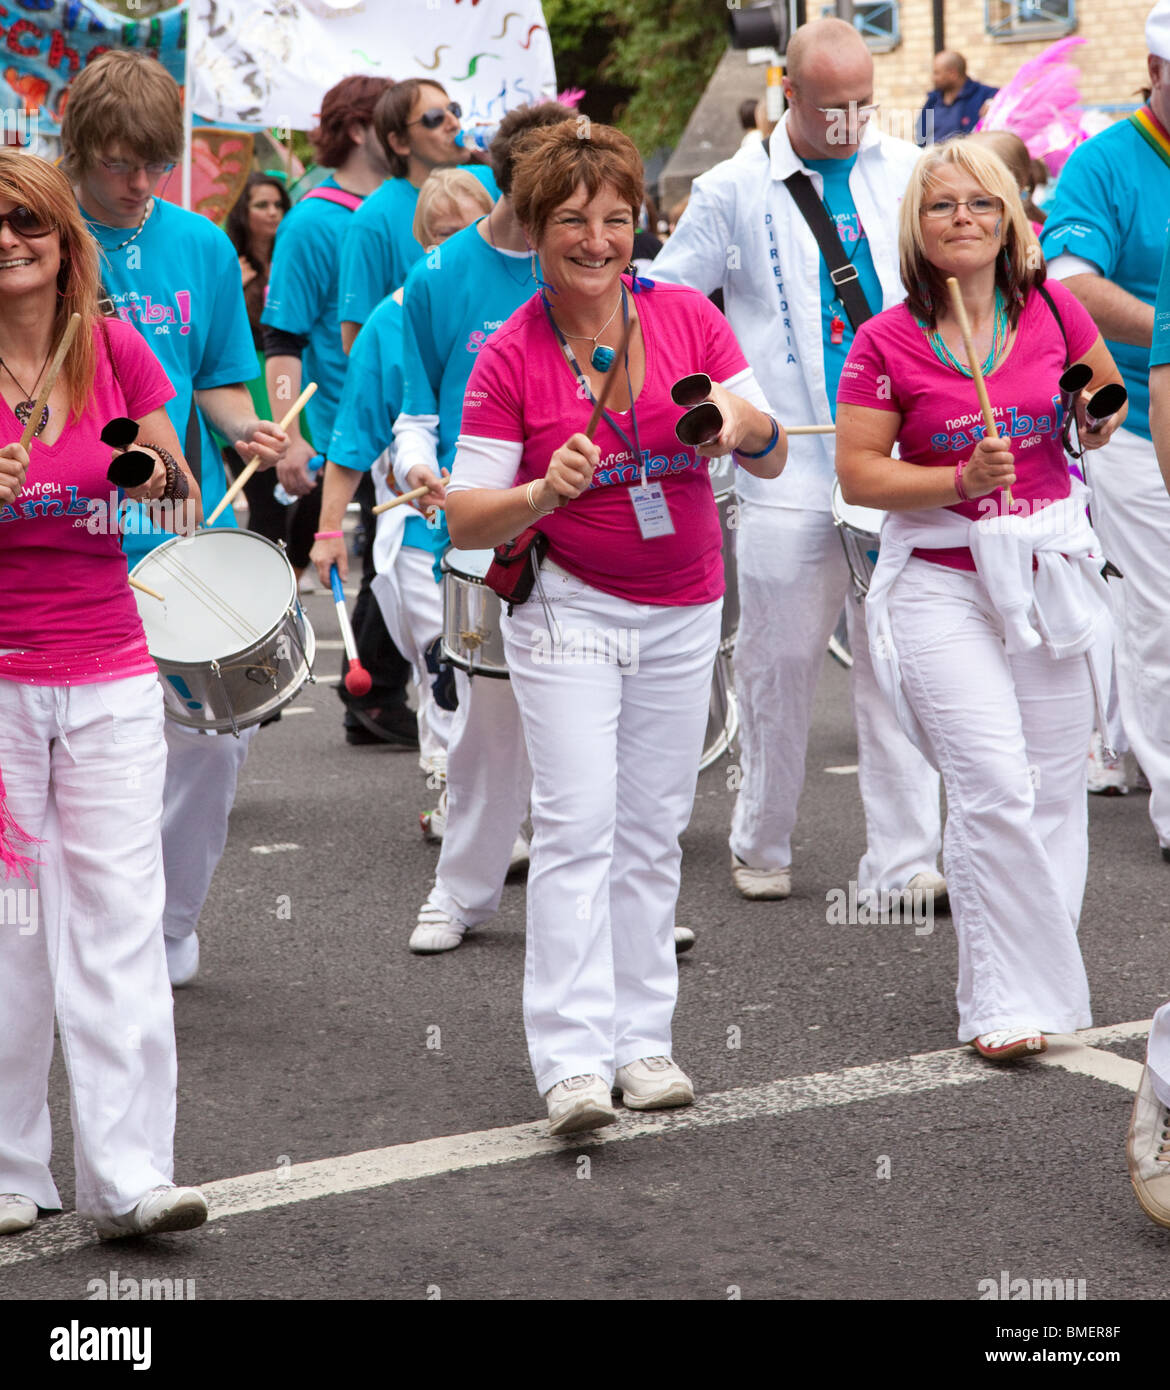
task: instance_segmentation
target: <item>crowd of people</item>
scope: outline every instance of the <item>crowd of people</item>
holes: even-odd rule
[[[359,502],[365,539],[353,630],[367,689],[340,687],[348,742],[408,746],[439,793],[421,828],[442,845],[435,880],[405,944],[420,957],[451,952],[496,911],[507,875],[528,868],[523,1025],[551,1136],[593,1130],[629,1109],[672,1109],[696,1098],[671,1046],[680,954],[696,939],[674,916],[727,601],[739,604],[734,657],[742,774],[729,834],[730,882],[747,901],[788,898],[814,693],[830,636],[846,614],[866,844],[855,874],[858,895],[901,895],[952,913],[959,946],[957,1038],[993,1065],[1012,1063],[1093,1022],[1077,932],[1087,870],[1089,749],[1112,768],[1129,748],[1151,785],[1150,813],[1163,859],[1170,854],[1170,258],[1170,0],[1159,0],[1147,22],[1150,87],[1141,109],[1075,151],[1042,215],[1026,146],[1007,132],[966,135],[987,96],[950,53],[936,59],[937,102],[956,136],[921,149],[877,129],[872,55],[852,25],[825,18],[799,28],[786,48],[783,120],[742,112],[749,133],[737,154],[699,177],[664,246],[629,138],[552,101],[509,111],[482,161],[460,147],[460,107],[435,80],[346,77],[326,94],[312,142],[326,177],[292,205],[281,177],[253,174],[223,230],[157,196],[183,145],[179,89],[155,60],[130,52],[105,53],[73,83],[62,132],[63,166],[0,150],[0,584],[0,858],[38,888],[39,932],[0,931],[0,1235],[22,1232],[61,1204],[50,1169],[48,1078],[56,1017],[72,1091],[78,1207],[106,1238],[199,1226],[208,1210],[200,1190],[173,1184],[176,1050],[171,995],[199,973],[198,919],[225,845],[238,774],[261,722],[221,731],[169,719],[126,570],[177,535],[234,525],[227,477],[259,464],[246,486],[250,530],[286,544],[293,577],[349,578],[346,509]],[[1170,1003],[1156,1012],[1129,1135],[1130,1174],[1144,1210],[1170,1226]],[[444,595],[462,585],[500,594],[495,678],[451,651]],[[859,592],[832,514],[835,484],[844,502],[886,514],[867,598]],[[714,459],[735,465],[737,590],[725,595],[727,536],[710,479]],[[146,457],[147,481],[112,493],[107,472],[131,446]],[[309,382],[317,387],[300,418],[287,412]]]

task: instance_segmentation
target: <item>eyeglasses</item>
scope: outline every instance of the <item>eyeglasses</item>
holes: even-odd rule
[[[54,229],[24,205],[18,205],[8,213],[0,215],[0,228],[6,224],[14,234],[26,239],[35,239],[49,235]]]
[[[871,119],[880,109],[879,104],[863,105],[859,106],[852,104],[848,108],[838,107],[817,107],[813,108],[827,118],[839,121],[846,121],[852,116],[858,123]]]
[[[175,167],[175,162],[155,162],[143,164],[133,164],[126,161],[110,161],[99,159],[99,163],[110,173],[115,176],[126,176],[144,169],[148,176],[155,178],[172,171]]]
[[[927,218],[936,219],[951,218],[960,206],[965,206],[972,215],[978,217],[1002,213],[1004,207],[1003,200],[998,197],[983,195],[970,200],[937,199],[921,208],[921,215]]]
[[[433,130],[442,126],[448,113],[458,119],[462,117],[462,109],[459,103],[452,101],[445,107],[433,107],[424,112],[417,120],[406,122],[407,126],[422,123],[426,129]]]

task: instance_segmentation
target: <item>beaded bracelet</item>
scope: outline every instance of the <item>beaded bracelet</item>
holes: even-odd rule
[[[764,457],[772,452],[776,447],[779,437],[780,427],[775,418],[771,416],[772,433],[768,443],[764,449],[756,454],[740,449],[734,449],[733,453],[737,454],[744,458],[756,460]]]
[[[325,539],[341,539],[344,535],[343,531],[337,530],[336,531],[318,532],[314,532],[314,539],[318,540]]]
[[[965,502],[971,500],[965,490],[962,481],[962,474],[966,460],[956,463],[954,479],[954,484],[959,500]]]

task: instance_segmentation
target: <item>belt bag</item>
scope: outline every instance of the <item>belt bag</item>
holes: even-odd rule
[[[535,527],[528,527],[513,539],[494,548],[494,559],[487,571],[483,582],[503,600],[511,605],[524,603],[530,596],[535,583],[537,571],[548,549],[549,543],[547,535]]]

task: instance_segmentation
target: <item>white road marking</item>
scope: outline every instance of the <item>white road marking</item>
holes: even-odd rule
[[[267,845],[251,846],[250,852],[263,855],[267,855],[300,850],[301,846],[295,843],[290,842],[286,843],[278,843]]]
[[[825,767],[824,771],[829,774],[838,775],[848,775],[857,774],[858,770],[858,765],[842,765],[838,766]]]
[[[340,639],[322,639],[318,638],[316,643],[318,651],[340,651],[344,649],[344,642]]]
[[[1056,1067],[1110,1083],[1135,1093],[1140,1083],[1142,1064],[1107,1051],[1087,1046],[1077,1036],[1048,1035],[1048,1051],[1037,1059],[1043,1066]]]
[[[282,716],[287,717],[295,715],[301,715],[312,714],[316,712],[315,706],[307,705],[301,705],[290,708],[284,708],[282,711]],[[272,779],[278,781],[282,779]]]
[[[909,1096],[949,1087],[996,1081],[1019,1069],[986,1065],[968,1048],[958,1048],[808,1076],[782,1079],[705,1096],[686,1110],[643,1114],[619,1109],[619,1123],[606,1129],[556,1140],[547,1137],[544,1121],[396,1145],[201,1184],[214,1220],[471,1169],[509,1163],[655,1135],[665,1137],[690,1130],[893,1096]],[[50,1258],[96,1245],[91,1225],[72,1213],[40,1224],[24,1235],[7,1237],[0,1245],[0,1268],[42,1258]],[[1145,1035],[1151,1022],[1145,1021],[1085,1031],[1074,1038],[1059,1038],[1051,1054],[1035,1059],[1124,1086],[1098,1059],[1140,1069],[1137,1064],[1092,1050],[1087,1041],[1116,1041]]]

